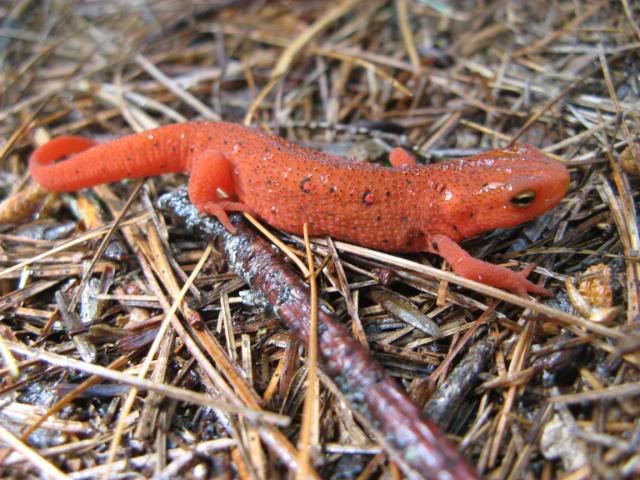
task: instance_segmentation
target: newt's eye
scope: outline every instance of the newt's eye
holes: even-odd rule
[[[515,207],[520,208],[526,208],[530,206],[534,201],[536,196],[535,192],[530,190],[526,190],[513,197],[510,201]]]

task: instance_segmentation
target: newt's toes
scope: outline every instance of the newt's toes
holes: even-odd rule
[[[536,267],[536,264],[532,263],[527,265],[524,269],[515,273],[518,277],[518,285],[515,290],[518,295],[526,297],[528,293],[536,294],[548,297],[552,297],[553,293],[549,290],[532,282],[527,278],[533,271]]]

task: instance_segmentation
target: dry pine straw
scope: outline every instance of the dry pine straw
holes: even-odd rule
[[[177,2],[37,2],[25,0],[0,3],[2,182],[7,201],[2,205],[0,314],[2,318],[2,477],[45,474],[53,478],[88,478],[118,472],[138,472],[145,476],[218,476],[278,478],[308,454],[319,477],[401,475],[405,465],[379,444],[374,428],[355,415],[331,380],[318,371],[319,388],[307,389],[307,352],[275,318],[257,304],[217,251],[168,223],[153,204],[158,193],[184,183],[183,176],[102,187],[72,196],[48,197],[30,184],[24,164],[33,148],[51,136],[75,132],[103,139],[188,119],[243,121],[339,154],[379,160],[395,144],[414,148],[424,162],[460,156],[518,141],[533,143],[572,167],[571,191],[557,209],[533,224],[466,243],[474,255],[513,266],[531,260],[556,298],[540,303],[519,298],[455,279],[431,256],[397,257],[337,243],[313,247],[319,296],[393,377],[450,433],[460,452],[488,477],[631,477],[639,472],[638,272],[637,182],[617,163],[626,146],[638,141],[640,10],[632,1],[542,2],[534,10],[524,2],[331,2]],[[308,271],[303,242],[275,233],[302,272]],[[307,398],[307,421],[301,435],[301,415]],[[456,415],[439,416],[438,401]],[[41,415],[67,394],[51,416]],[[42,424],[26,441],[39,417]],[[440,337],[424,332],[437,327]]]

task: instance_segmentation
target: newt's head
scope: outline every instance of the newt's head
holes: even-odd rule
[[[533,146],[521,144],[509,149],[489,151],[466,159],[441,165],[445,171],[454,171],[455,179],[445,174],[450,179],[447,183],[448,190],[445,194],[441,214],[452,222],[450,226],[440,224],[438,229],[451,229],[441,232],[456,240],[467,238],[497,228],[510,227],[534,219],[557,205],[566,193],[569,182],[569,173],[561,163],[547,157]]]

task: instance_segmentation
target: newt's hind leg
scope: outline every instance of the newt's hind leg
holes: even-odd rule
[[[188,188],[189,198],[199,211],[216,217],[229,232],[235,233],[236,229],[230,222],[227,212],[236,211],[251,212],[250,208],[242,202],[235,201],[236,195],[233,179],[231,162],[220,152],[216,150],[207,150],[197,155],[192,161]]]

